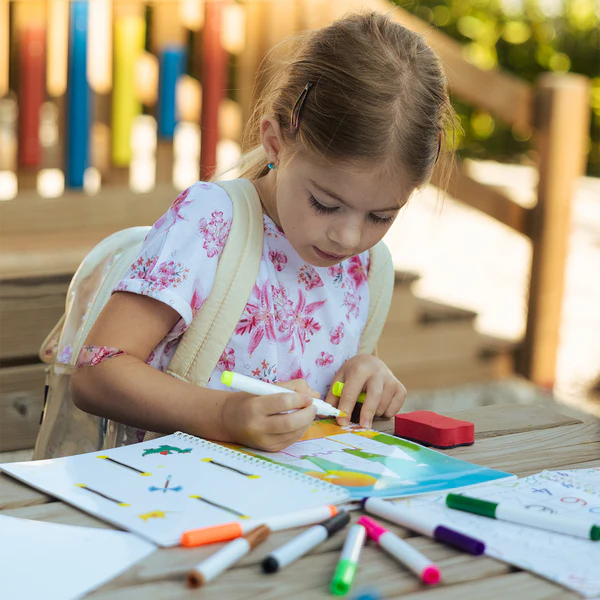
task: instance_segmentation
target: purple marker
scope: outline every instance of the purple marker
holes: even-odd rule
[[[485,549],[485,544],[481,541],[438,523],[414,515],[411,511],[378,498],[364,498],[361,502],[362,508],[371,514],[379,516],[389,521],[402,526],[443,543],[473,555],[482,555]]]

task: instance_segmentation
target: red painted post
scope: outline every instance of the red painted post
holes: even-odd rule
[[[214,173],[217,162],[217,145],[219,138],[218,118],[220,105],[225,91],[226,81],[227,55],[221,44],[222,15],[225,4],[225,0],[208,0],[205,5],[205,19],[203,35],[202,70],[201,152],[200,165],[200,174],[201,180],[208,180]]]

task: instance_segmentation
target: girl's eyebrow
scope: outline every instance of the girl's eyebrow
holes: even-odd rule
[[[316,189],[333,199],[348,207],[353,208],[352,206],[336,194],[322,187],[311,179],[308,179],[309,183],[313,185]],[[369,212],[376,212],[397,211],[401,208],[397,205],[385,208],[377,209],[370,209]]]

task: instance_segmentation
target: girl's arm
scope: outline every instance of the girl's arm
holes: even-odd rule
[[[264,398],[236,392],[213,390],[180,381],[145,364],[148,356],[181,317],[175,310],[160,301],[141,295],[116,292],[110,299],[86,339],[86,345],[106,346],[123,350],[126,354],[112,358],[94,366],[77,368],[72,379],[72,394],[76,406],[82,410],[126,424],[156,432],[169,433],[180,430],[190,434],[219,441],[235,442],[267,449],[280,449],[299,439],[314,417],[314,409],[308,395],[284,393]],[[278,414],[290,409],[301,409],[286,415]]]

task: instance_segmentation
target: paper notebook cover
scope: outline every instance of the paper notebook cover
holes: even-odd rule
[[[113,449],[62,458],[0,465],[3,471],[28,484],[98,517],[164,546],[177,545],[182,533],[187,530],[239,520],[261,518],[327,504],[342,504],[350,498],[347,491],[331,484],[201,439],[180,433],[154,440]]]
[[[353,423],[348,427],[339,427],[332,418],[314,421],[302,439],[281,452],[271,453],[228,444],[227,446],[263,459],[271,464],[282,465],[298,472],[336,485],[347,490],[353,500],[369,496],[395,498],[439,491],[446,491],[516,477],[511,474],[466,462],[406,440],[372,430],[363,429]]]

